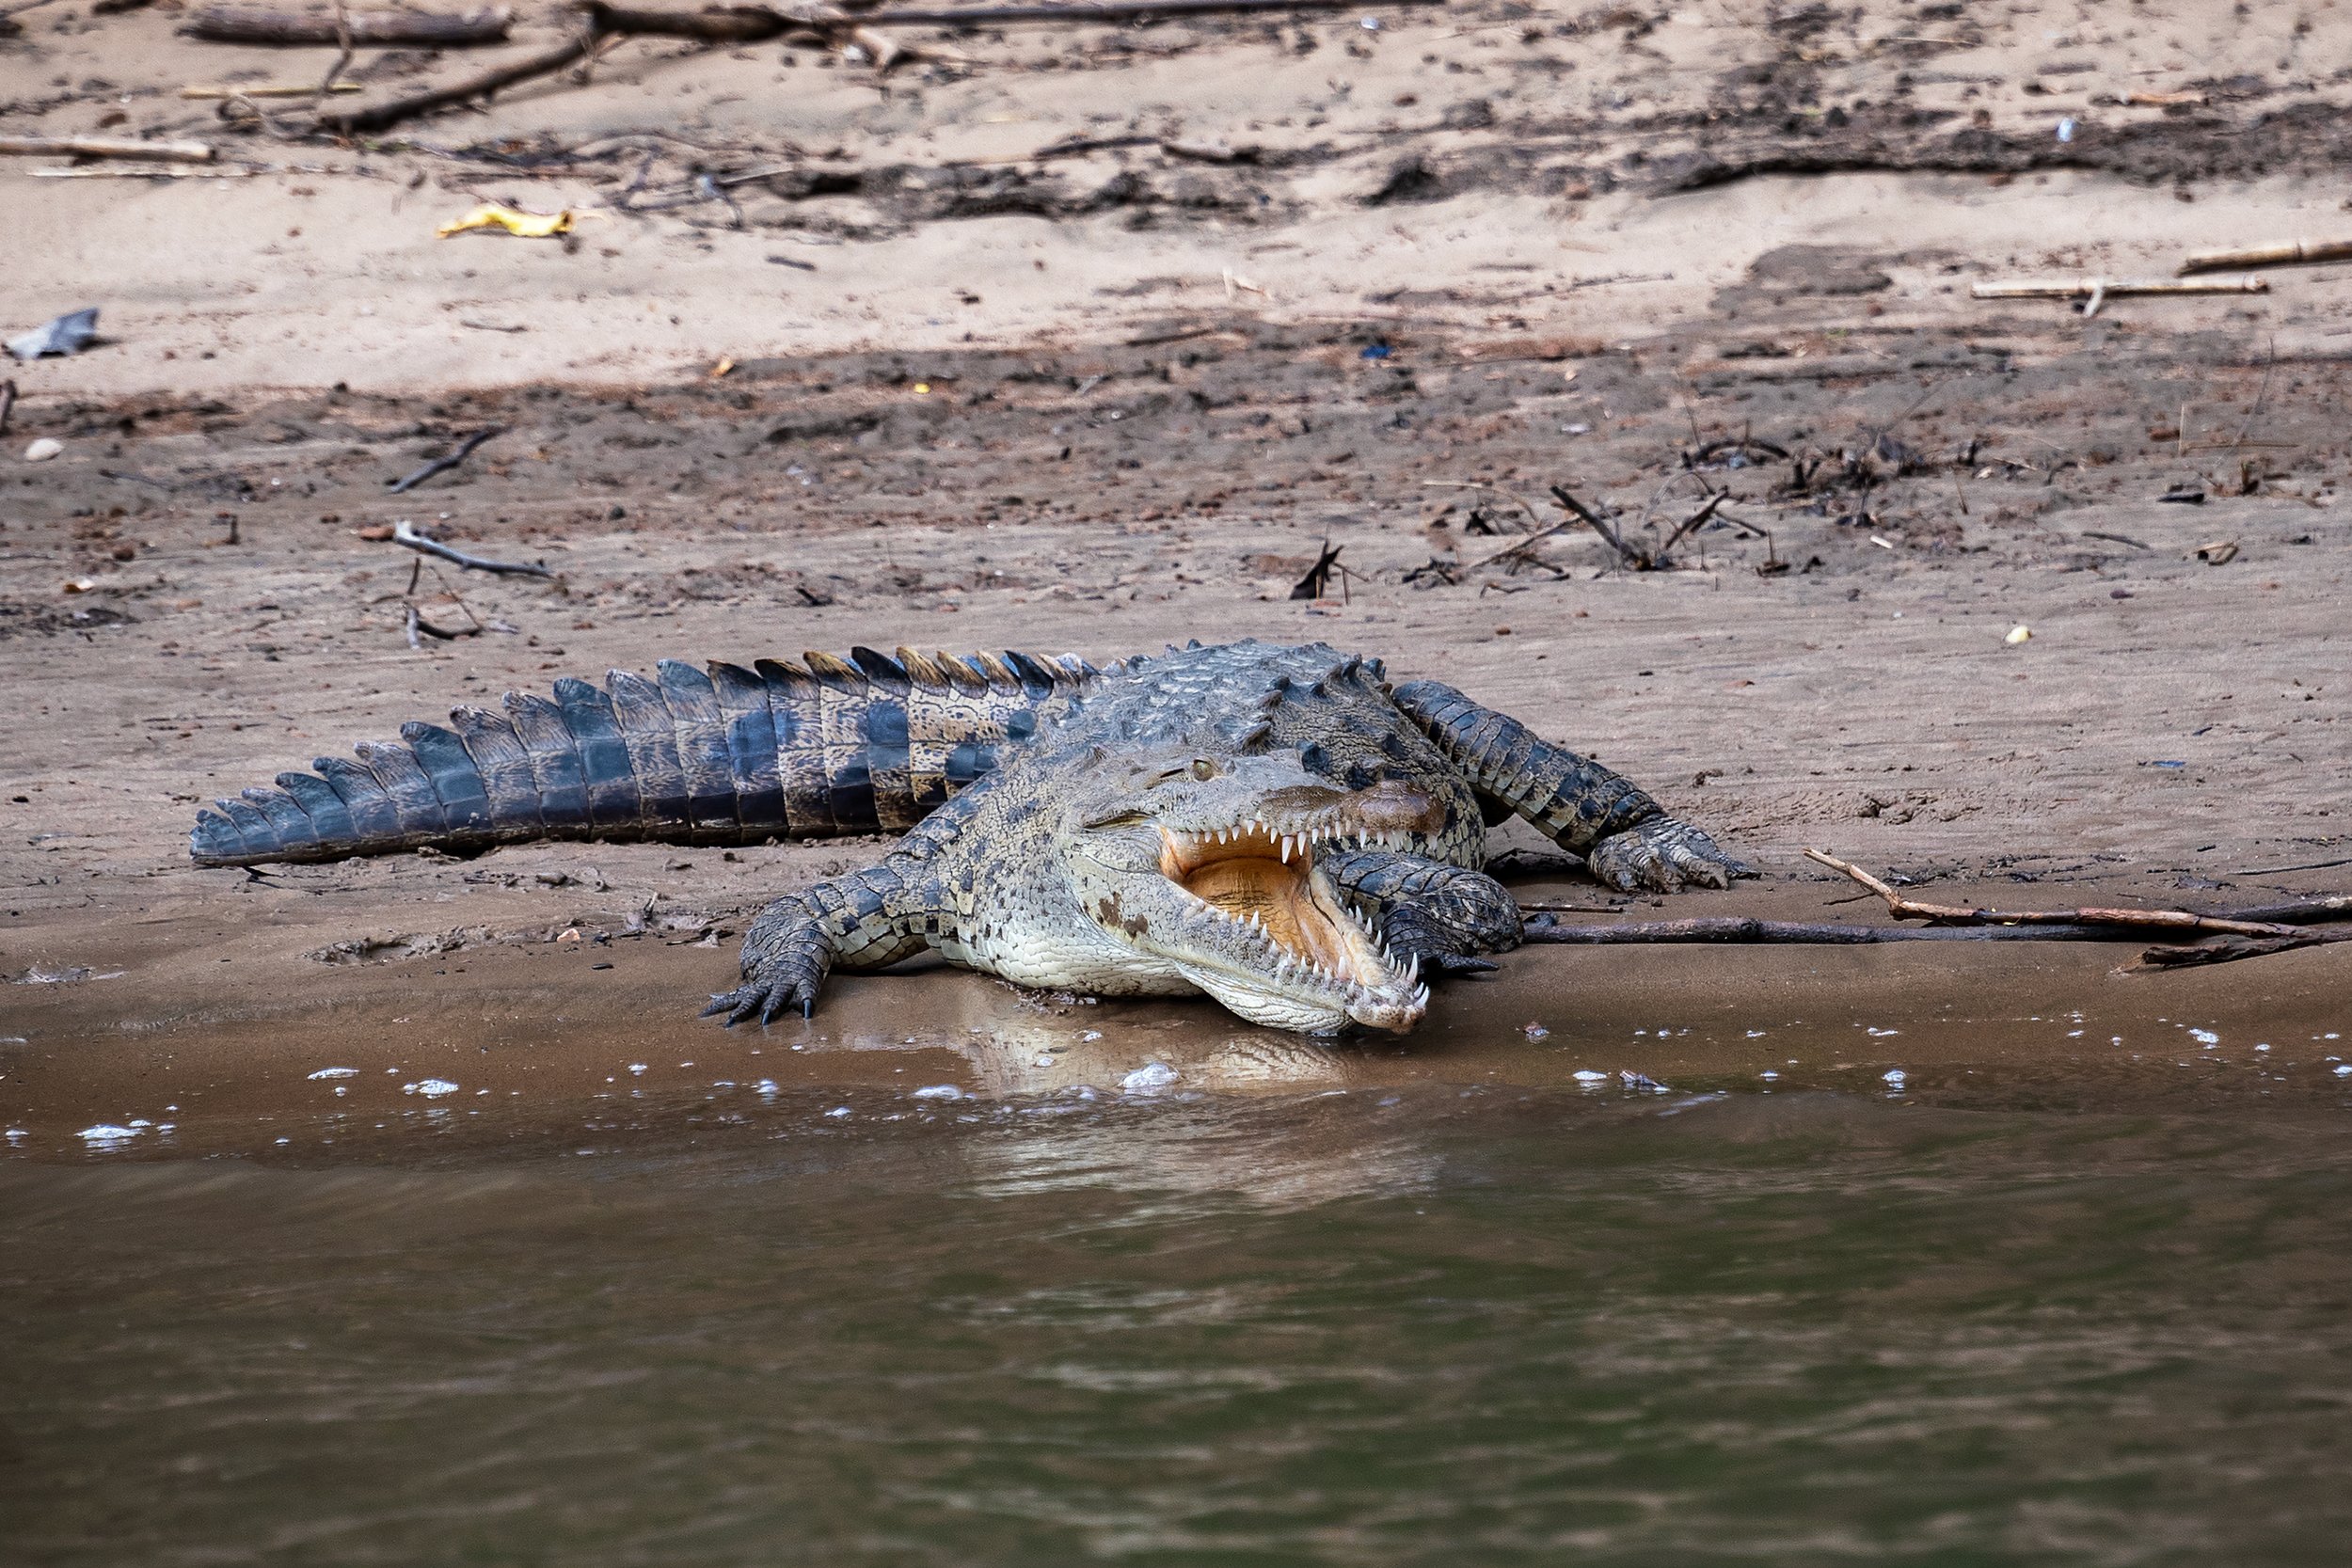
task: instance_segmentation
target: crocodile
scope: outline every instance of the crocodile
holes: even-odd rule
[[[830,971],[875,971],[926,951],[1025,986],[1104,995],[1207,994],[1246,1020],[1310,1034],[1412,1028],[1429,1005],[1425,975],[1488,969],[1523,936],[1518,905],[1486,872],[1486,829],[1516,814],[1616,889],[1722,886],[1753,871],[1623,777],[1434,680],[1391,683],[1384,662],[1327,647],[1245,641],[1093,665],[1080,658],[856,650],[741,665],[662,660],[654,678],[614,671],[603,688],[567,677],[548,698],[510,692],[500,714],[461,706],[448,727],[410,722],[396,742],[368,743],[200,813],[190,846],[199,866],[316,861],[427,847],[460,853],[549,837],[724,846],[884,832],[902,835],[877,863],[777,899],[746,930],[739,985],[703,1009],[730,1024],[811,1011]]]

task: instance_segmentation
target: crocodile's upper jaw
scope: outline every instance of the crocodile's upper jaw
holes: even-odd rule
[[[1319,822],[1293,824],[1258,817],[1218,828],[1159,827],[1162,848],[1158,870],[1185,903],[1181,943],[1158,946],[1184,975],[1232,1011],[1255,1022],[1311,1033],[1333,1033],[1351,1022],[1396,1032],[1409,1030],[1425,1013],[1429,992],[1418,980],[1418,958],[1400,966],[1313,862],[1326,847],[1384,841],[1342,809]]]

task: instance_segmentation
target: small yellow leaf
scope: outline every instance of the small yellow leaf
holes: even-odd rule
[[[578,215],[569,208],[553,214],[532,214],[500,204],[485,203],[437,229],[437,236],[446,238],[469,230],[498,228],[520,238],[548,238],[571,232]]]
[[[2029,627],[2021,625],[2014,627],[2006,635],[2005,641],[2010,645],[2023,644],[2033,637]]]

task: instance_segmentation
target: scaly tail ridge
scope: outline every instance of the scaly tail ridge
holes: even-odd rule
[[[200,813],[191,837],[191,858],[201,866],[325,861],[429,847],[457,853],[547,838],[724,845],[907,829],[995,765],[998,748],[1033,734],[1046,706],[1075,695],[1100,673],[1073,655],[1047,660],[1022,654],[955,656],[901,649],[896,657],[859,647],[846,659],[820,653],[744,667],[661,660],[655,678],[612,671],[602,689],[572,677],[556,681],[551,698],[510,692],[500,714],[470,706],[453,710],[450,726],[408,722],[397,742],[360,743],[353,759],[317,758],[312,774],[288,773]]]

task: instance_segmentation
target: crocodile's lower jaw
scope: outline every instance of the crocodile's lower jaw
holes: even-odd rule
[[[1307,1033],[1332,1034],[1353,1023],[1399,1032],[1412,1028],[1425,1012],[1427,994],[1413,970],[1398,967],[1313,867],[1313,852],[1326,839],[1354,837],[1341,831],[1282,835],[1269,829],[1244,827],[1211,835],[1163,833],[1162,875],[1183,891],[1232,923],[1239,949],[1222,960],[1182,964],[1188,976],[1232,1010],[1253,1022]]]

